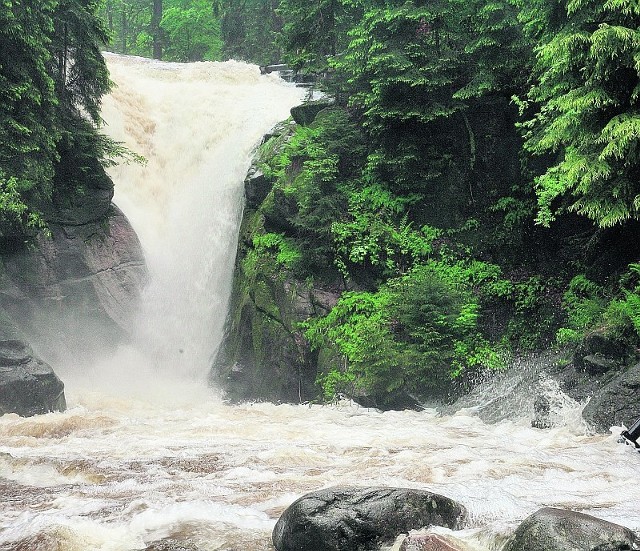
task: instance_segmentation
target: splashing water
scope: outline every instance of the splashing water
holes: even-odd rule
[[[569,507],[640,530],[639,454],[616,442],[616,436],[592,436],[577,421],[581,405],[569,400],[546,380],[543,391],[556,394],[566,425],[542,430],[531,428],[529,408],[517,405],[510,416],[501,409],[491,424],[478,413],[494,408],[496,391],[507,401],[516,383],[507,379],[458,412],[379,412],[345,403],[330,407],[260,404],[225,406],[201,384],[221,334],[228,295],[242,199],[242,181],[255,142],[299,100],[299,92],[272,77],[260,77],[257,68],[238,63],[181,65],[109,56],[109,65],[118,87],[104,106],[110,132],[148,159],[147,167],[129,166],[116,170],[117,201],[139,233],[152,272],[132,347],[94,367],[90,380],[80,384],[71,372],[65,375],[70,410],[26,419],[11,415],[0,416],[0,551],[138,551],[163,540],[166,549],[188,546],[204,551],[270,551],[270,533],[280,513],[300,494],[335,484],[386,485],[429,489],[459,500],[470,511],[471,525],[452,535],[473,551],[496,551],[520,520],[541,506]]]

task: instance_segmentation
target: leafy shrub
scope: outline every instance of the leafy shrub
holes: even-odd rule
[[[328,398],[339,389],[344,392],[348,389],[381,395],[400,389],[421,394],[441,390],[448,382],[469,367],[478,366],[496,368],[502,365],[501,356],[482,336],[478,328],[479,301],[463,278],[442,276],[446,271],[441,263],[431,262],[416,267],[403,276],[390,280],[376,292],[346,292],[327,316],[305,322],[306,336],[314,347],[335,347],[345,359],[344,365],[320,376],[320,381]]]
[[[611,331],[621,337],[625,337],[630,340],[637,342],[640,337],[640,264],[636,263],[629,264],[628,271],[621,277],[621,296],[610,301],[604,314],[604,318]]]
[[[583,274],[579,274],[572,279],[563,297],[563,306],[567,315],[566,325],[558,330],[556,336],[556,342],[561,345],[579,341],[588,330],[601,322],[606,305],[603,288],[590,280]]]

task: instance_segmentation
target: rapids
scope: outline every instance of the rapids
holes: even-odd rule
[[[300,101],[300,91],[271,76],[260,76],[256,67],[237,63],[180,65],[108,55],[112,79],[119,85],[105,103],[103,114],[111,134],[148,159],[147,165],[115,168],[116,200],[139,234],[150,266],[150,281],[132,330],[132,345],[80,374],[75,366],[56,366],[67,387],[68,411],[25,419],[14,415],[0,416],[0,551],[134,551],[166,538],[205,551],[270,551],[270,533],[280,513],[300,494],[335,484],[388,485],[429,489],[459,500],[470,512],[471,526],[454,534],[471,550],[496,551],[520,520],[543,505],[571,508],[640,530],[640,455],[616,442],[617,428],[610,436],[591,435],[580,422],[580,404],[561,398],[563,426],[543,430],[530,428],[530,416],[515,405],[512,418],[487,424],[479,414],[483,400],[445,416],[433,410],[383,413],[344,402],[329,406],[254,404],[227,406],[205,384],[206,372],[221,338],[242,205],[242,180],[259,137]]]

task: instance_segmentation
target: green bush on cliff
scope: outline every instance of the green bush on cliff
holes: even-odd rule
[[[278,265],[290,269],[295,269],[297,263],[299,262],[302,255],[298,249],[282,234],[269,233],[254,235],[252,243],[254,254],[258,256],[263,256],[271,254],[275,256],[275,260]]]
[[[336,348],[344,358],[344,363],[321,375],[319,379],[327,398],[339,393],[351,395],[361,392],[381,396],[400,389],[424,395],[445,387],[450,380],[469,368],[478,366],[497,368],[502,366],[502,358],[497,348],[493,347],[481,333],[478,326],[480,302],[468,279],[474,270],[432,261],[415,267],[404,275],[390,280],[376,292],[346,292],[326,317],[309,320],[306,324],[306,336],[314,347]]]
[[[620,337],[637,346],[640,341],[640,264],[633,263],[628,266],[628,270],[622,275],[620,283],[621,290],[619,296],[610,301],[604,314],[605,321],[611,332]]]
[[[350,191],[355,185],[353,181],[362,162],[362,137],[357,127],[344,109],[325,109],[319,114],[313,124],[307,127],[298,127],[289,141],[280,151],[261,166],[265,176],[273,181],[273,191],[261,208],[266,218],[277,221],[286,231],[279,231],[300,254],[298,265],[302,271],[322,273],[335,272],[332,224],[341,218],[346,210]]]

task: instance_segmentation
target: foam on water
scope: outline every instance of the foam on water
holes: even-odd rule
[[[640,529],[640,491],[634,481],[640,461],[638,454],[616,442],[616,437],[579,434],[571,427],[540,430],[531,428],[525,420],[486,424],[474,415],[439,416],[434,412],[383,413],[346,404],[332,407],[253,404],[230,407],[215,400],[178,408],[140,400],[127,409],[117,397],[111,403],[105,395],[71,397],[83,403],[65,413],[24,420],[11,416],[0,417],[0,479],[11,485],[21,499],[0,503],[0,542],[12,542],[61,529],[71,538],[67,550],[90,537],[94,549],[131,550],[167,537],[196,543],[200,549],[269,549],[270,532],[279,514],[291,501],[309,491],[337,484],[388,485],[429,489],[457,499],[468,508],[472,524],[454,536],[479,549],[491,549],[512,530],[518,521],[541,506],[567,507]],[[62,431],[40,431],[42,423],[67,427]]]
[[[140,234],[152,276],[134,332],[133,346],[123,346],[115,356],[79,371],[61,366],[70,408],[65,412],[24,419],[9,414],[0,418],[0,551],[132,551],[162,540],[189,542],[201,550],[270,551],[270,533],[280,513],[303,493],[337,484],[384,485],[429,489],[459,500],[470,512],[471,524],[462,531],[441,533],[463,542],[472,551],[496,550],[521,519],[541,506],[569,507],[640,530],[640,485],[636,484],[640,455],[616,442],[617,429],[609,436],[592,436],[578,420],[581,405],[565,398],[551,382],[537,381],[554,400],[559,427],[542,430],[531,428],[529,409],[516,400],[516,385],[508,379],[458,412],[380,412],[345,403],[328,406],[253,404],[227,406],[202,383],[220,340],[229,292],[242,200],[242,181],[254,145],[273,123],[285,118],[302,93],[272,77],[259,76],[258,68],[239,63],[179,65],[112,56],[107,60],[118,87],[104,105],[110,133],[149,159],[146,166],[124,166],[114,171],[117,201]],[[525,414],[514,417],[494,399],[499,394],[504,405]],[[532,395],[526,384],[521,395]]]

